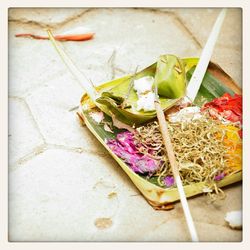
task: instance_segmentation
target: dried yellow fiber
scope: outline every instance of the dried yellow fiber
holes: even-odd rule
[[[205,182],[209,186],[215,183],[214,178],[221,173],[231,174],[240,169],[241,164],[234,161],[235,153],[237,151],[237,157],[241,158],[241,152],[240,154],[241,147],[240,138],[236,136],[238,130],[239,129],[231,125],[229,126],[221,125],[221,122],[213,119],[206,115],[203,115],[202,118],[194,120],[191,122],[181,122],[169,123],[169,129],[175,154],[177,160],[181,178],[185,186],[195,182]],[[163,179],[167,176],[172,176],[172,173],[163,142],[158,123],[156,121],[136,129],[135,138],[136,146],[139,151],[161,162],[161,168],[153,175],[158,177],[158,182],[160,186],[164,186]]]

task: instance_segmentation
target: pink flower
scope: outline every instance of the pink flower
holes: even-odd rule
[[[135,165],[139,172],[144,173],[148,172],[152,173],[156,171],[157,171],[158,167],[159,169],[159,164],[157,164],[156,160],[153,159],[147,156],[143,155],[141,158],[136,161]]]
[[[174,185],[175,183],[174,177],[172,176],[166,176],[163,180],[164,184],[168,187],[170,187]]]
[[[214,178],[215,181],[219,181],[223,179],[225,177],[225,173],[221,173],[216,176]]]
[[[127,151],[131,153],[136,153],[137,151],[134,144],[133,134],[132,133],[127,131],[128,132],[124,132],[117,134],[117,138],[116,138],[119,143],[125,148],[126,148]]]
[[[149,157],[138,152],[135,146],[134,138],[133,137],[133,133],[127,131],[125,132],[119,133],[116,138],[117,139],[111,139],[107,141],[107,144],[112,151],[119,157],[129,164],[130,168],[135,172],[140,173],[152,173],[158,170],[159,166],[159,163],[155,160]]]

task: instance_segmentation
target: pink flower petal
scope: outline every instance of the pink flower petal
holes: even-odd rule
[[[214,178],[215,181],[219,181],[223,179],[225,177],[225,173],[221,173],[216,176]]]
[[[155,160],[147,156],[140,153],[136,150],[135,144],[133,136],[133,133],[127,131],[125,132],[119,133],[116,138],[117,139],[111,139],[107,141],[107,144],[114,153],[119,157],[129,164],[130,168],[135,172],[140,173],[152,173],[156,171],[159,167],[159,163]]]
[[[174,185],[175,183],[174,177],[172,176],[166,176],[163,180],[164,184],[168,187],[170,187]]]

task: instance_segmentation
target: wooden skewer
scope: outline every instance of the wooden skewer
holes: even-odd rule
[[[178,163],[177,163],[172,144],[170,135],[168,130],[167,123],[165,116],[160,104],[158,96],[158,91],[156,86],[155,89],[155,106],[160,129],[165,147],[167,152],[168,158],[169,159],[172,170],[179,194],[186,221],[187,223],[190,235],[193,242],[197,242],[199,241],[195,226],[192,217],[188,204],[181,179],[179,174]]]

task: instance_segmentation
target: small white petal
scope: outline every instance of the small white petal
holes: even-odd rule
[[[155,106],[154,102],[155,98],[155,94],[152,92],[148,92],[147,94],[143,95],[139,95],[138,98],[139,98],[137,102],[137,109],[138,111],[142,110],[147,111],[151,111],[155,110]]]
[[[202,191],[205,193],[211,193],[213,190],[212,189],[208,187],[204,187]]]
[[[147,76],[140,78],[141,79],[134,80],[134,85],[133,87],[134,89],[137,93],[139,95],[143,94],[152,90],[152,87],[154,82],[154,78],[151,76]]]
[[[89,113],[90,116],[95,122],[99,124],[104,118],[104,116],[103,112],[93,112]]]
[[[238,211],[232,211],[227,213],[225,217],[225,221],[227,221],[228,222],[230,227],[234,229],[241,229],[242,227],[242,211],[240,210]]]

